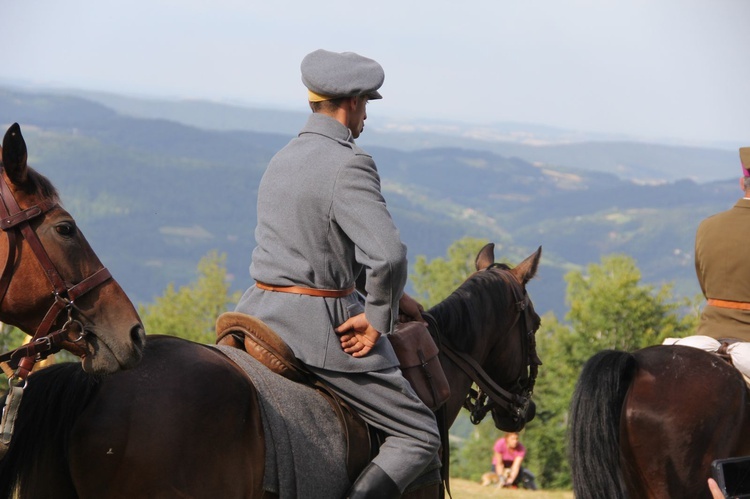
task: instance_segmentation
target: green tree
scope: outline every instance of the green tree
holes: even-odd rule
[[[686,301],[675,303],[671,285],[663,285],[657,290],[653,286],[640,284],[641,274],[632,258],[624,255],[610,255],[602,258],[601,264],[588,265],[586,275],[579,271],[570,272],[565,278],[568,284],[567,299],[570,309],[566,317],[577,334],[576,345],[584,361],[599,350],[611,348],[629,351],[659,343],[665,338],[671,336],[683,336],[696,325],[696,316],[679,317],[677,313],[682,306],[689,305]]]
[[[536,474],[539,485],[545,488],[570,488],[571,484],[569,467],[567,462],[566,443],[567,413],[573,386],[581,366],[571,361],[572,350],[575,346],[574,331],[570,326],[559,322],[555,315],[551,312],[542,316],[542,325],[537,333],[537,352],[543,362],[539,370],[533,398],[536,405],[536,417],[526,426],[524,442],[530,450],[525,464]]]
[[[202,343],[213,344],[215,339],[215,321],[220,314],[228,310],[229,305],[237,302],[240,296],[239,292],[230,293],[225,264],[226,256],[213,251],[200,260],[197,267],[198,278],[195,282],[177,289],[170,283],[162,296],[156,298],[153,304],[140,306],[139,311],[147,334],[163,334],[175,336]]]
[[[438,257],[429,262],[424,255],[417,256],[414,266],[414,273],[410,276],[416,293],[415,298],[421,302],[426,309],[435,305],[447,297],[470,275],[475,271],[475,260],[476,256],[483,246],[487,244],[488,240],[466,237],[451,244],[447,251],[447,258]]]

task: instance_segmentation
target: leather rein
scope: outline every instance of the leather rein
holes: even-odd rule
[[[44,271],[53,288],[54,301],[36,330],[30,342],[22,347],[0,355],[0,362],[19,363],[13,377],[25,380],[36,362],[62,349],[62,343],[67,340],[76,345],[76,351],[70,351],[80,357],[85,354],[85,350],[76,344],[84,340],[86,333],[82,324],[73,318],[74,304],[75,300],[111,278],[110,272],[105,268],[101,268],[93,274],[77,284],[69,284],[62,277],[49,257],[36,233],[31,226],[30,222],[57,207],[57,202],[47,199],[22,211],[19,206],[2,173],[2,163],[0,166],[0,227],[8,236],[8,253],[0,279],[0,302],[1,304],[8,290],[13,275],[18,237],[25,239]],[[67,312],[67,320],[61,329],[50,332],[63,310]]]
[[[437,341],[440,350],[466,374],[478,387],[478,391],[471,388],[463,404],[470,413],[470,418],[473,424],[479,424],[488,412],[503,409],[515,423],[525,419],[529,408],[538,371],[538,367],[541,363],[536,352],[535,330],[531,329],[532,319],[531,314],[530,299],[525,291],[521,293],[514,284],[513,289],[515,308],[519,315],[524,333],[522,340],[522,349],[526,359],[525,369],[528,369],[529,377],[524,385],[517,381],[517,391],[508,391],[494,382],[478,362],[465,353],[457,350],[448,344]],[[440,338],[439,326],[432,315],[425,313],[424,315],[435,338]],[[485,270],[497,268],[497,264],[493,264]],[[518,284],[517,279],[511,273],[511,279]]]

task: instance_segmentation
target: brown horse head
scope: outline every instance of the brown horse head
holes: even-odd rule
[[[33,336],[45,322],[50,322],[49,330],[60,330],[73,323],[77,326],[62,344],[63,348],[81,356],[83,368],[89,372],[108,373],[133,366],[141,359],[145,333],[136,310],[118,283],[110,277],[69,213],[60,206],[56,190],[49,180],[27,165],[27,148],[17,123],[7,130],[2,144],[2,174],[0,181],[4,236],[0,236],[0,266],[5,262],[1,280],[0,320],[13,325]],[[61,313],[52,312],[60,302]]]

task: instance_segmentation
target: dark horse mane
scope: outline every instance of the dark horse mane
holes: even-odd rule
[[[39,194],[44,198],[59,202],[59,197],[57,189],[49,179],[29,166],[26,167],[26,178],[21,182],[23,191],[28,194]],[[4,165],[0,157],[0,168],[4,168]]]
[[[38,193],[46,199],[52,199],[59,202],[58,192],[52,183],[47,177],[36,171],[32,168],[28,166],[27,173],[27,180],[24,185],[24,189],[28,194]]]
[[[18,414],[13,436],[13,443],[5,457],[0,462],[0,497],[12,497],[12,492],[16,485],[33,486],[32,480],[45,480],[40,476],[33,476],[36,469],[50,469],[50,465],[62,475],[67,474],[66,450],[70,431],[76,419],[86,407],[88,402],[98,389],[100,377],[85,373],[82,369],[80,363],[60,363],[37,371],[29,377],[28,384],[23,393],[23,401]]]
[[[499,305],[507,302],[509,293],[511,300],[515,300],[513,293],[514,286],[519,286],[514,277],[509,273],[510,267],[504,264],[494,264],[490,267],[474,273],[457,289],[443,301],[430,309],[429,313],[434,316],[441,327],[441,340],[446,340],[459,351],[467,353],[472,350],[477,340],[481,335],[483,325],[489,323],[496,324],[500,322],[498,316],[507,312],[506,308]]]

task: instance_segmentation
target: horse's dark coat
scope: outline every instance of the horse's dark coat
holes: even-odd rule
[[[747,387],[739,372],[715,354],[687,346],[655,346],[633,352],[603,351],[592,357],[584,366],[573,396],[570,415],[569,454],[576,497],[582,499],[603,497],[614,498],[651,498],[710,497],[706,481],[710,474],[710,464],[714,459],[750,454],[750,442],[746,437],[750,428]]]
[[[243,351],[229,346],[216,346],[220,350],[248,373],[257,390],[262,411],[266,441],[275,443],[267,447],[266,469],[264,476],[264,489],[283,497],[303,497],[310,498],[343,497],[349,485],[346,467],[346,446],[338,419],[329,404],[313,389],[287,379],[274,373]]]

